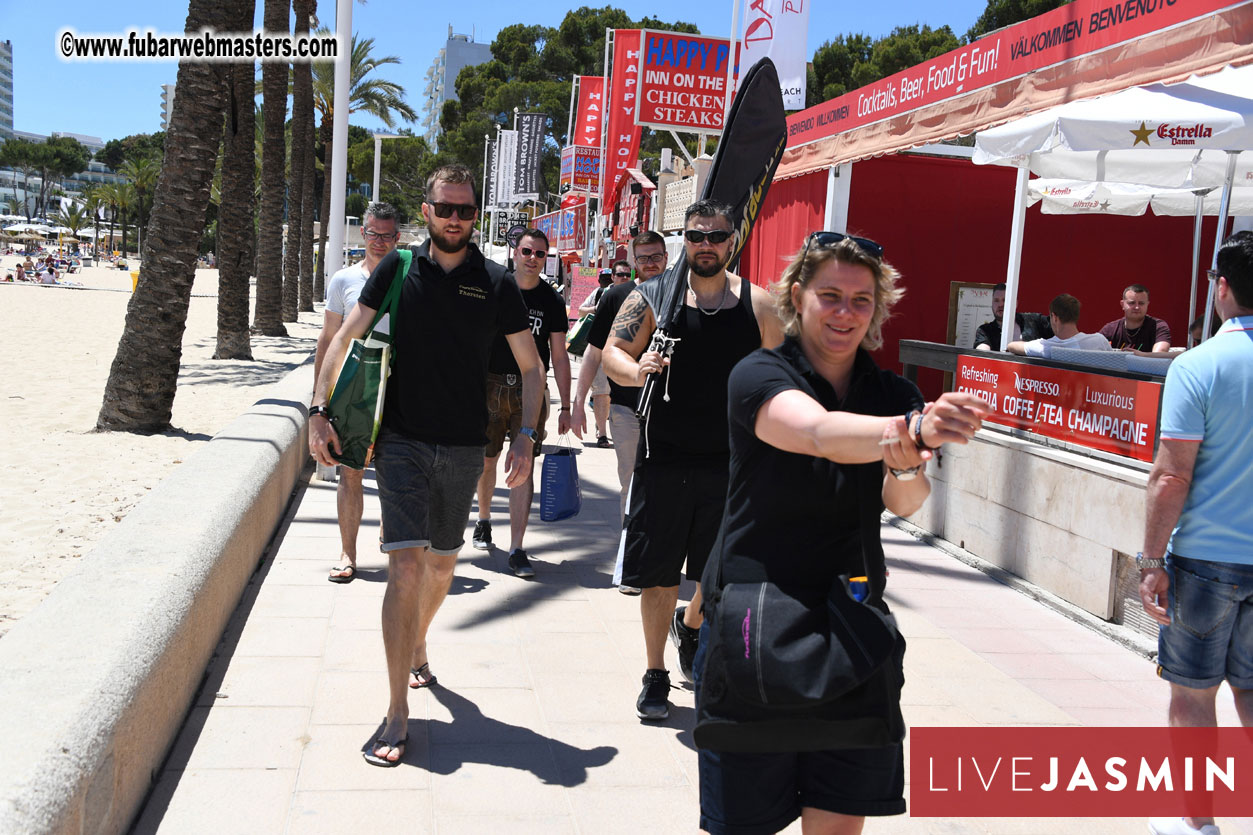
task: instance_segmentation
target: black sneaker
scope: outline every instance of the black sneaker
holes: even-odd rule
[[[521,578],[530,578],[534,577],[535,573],[524,550],[519,548],[514,550],[508,557],[508,565],[515,575]]]
[[[480,520],[476,522],[472,538],[472,544],[474,548],[481,550],[490,550],[492,546],[491,528],[491,524],[489,520]]]
[[[689,682],[694,681],[693,674],[693,662],[698,647],[699,631],[686,626],[683,621],[686,606],[681,606],[674,612],[669,632],[671,641],[677,649],[680,672]]]
[[[668,694],[671,687],[667,670],[647,669],[642,680],[644,686],[637,701],[637,716],[642,719],[649,720],[663,720],[669,717],[669,707]]]

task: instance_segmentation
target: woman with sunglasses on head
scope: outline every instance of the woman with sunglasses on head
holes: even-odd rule
[[[878,368],[868,352],[882,346],[882,326],[903,291],[897,287],[898,272],[883,260],[883,247],[873,241],[832,232],[813,233],[772,289],[787,336],[781,347],[754,351],[735,367],[729,381],[730,482],[722,528],[702,580],[706,618],[697,659],[698,709],[702,722],[727,685],[717,677],[733,652],[748,658],[751,620],[742,613],[744,642],[709,640],[718,633],[718,604],[728,583],[765,582],[810,612],[822,611],[835,590],[848,595],[841,577],[866,579],[857,585],[866,603],[887,614],[879,516],[884,508],[904,517],[917,511],[930,491],[922,467],[942,443],[967,443],[988,413],[984,401],[967,394],[947,394],[927,405],[916,387],[899,375]],[[893,815],[905,812],[899,693],[904,642],[899,637],[883,668],[890,704],[872,705],[894,729],[882,745],[848,737],[831,718],[836,705],[788,716],[786,729],[766,707],[722,729],[724,744],[701,748],[699,759],[702,828],[713,833],[773,833],[800,816],[804,833],[860,833],[866,815]],[[782,668],[802,681],[814,672],[794,664]]]

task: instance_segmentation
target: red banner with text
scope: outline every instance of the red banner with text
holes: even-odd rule
[[[729,39],[706,37],[676,32],[643,30],[639,74],[639,93],[635,118],[636,124],[654,128],[713,134],[720,134],[723,127],[727,103],[727,61],[730,54]]]
[[[608,97],[607,130],[605,148],[605,163],[602,173],[602,195],[612,195],[619,178],[625,174],[628,168],[637,167],[642,128],[633,122],[637,102],[640,41],[641,30],[614,30],[613,62]],[[612,210],[607,199],[601,199],[601,212],[608,215]]]
[[[801,145],[983,88],[1201,17],[1232,5],[1231,0],[1119,0],[1076,0],[1054,10],[1006,28],[943,55],[788,117],[788,148]]]
[[[1253,732],[1246,728],[1045,727],[915,727],[910,729],[910,817],[1062,817],[1247,816],[1253,813]]]
[[[604,80],[602,76],[579,76],[579,84],[578,101],[573,133],[569,140],[569,145],[581,145],[599,148],[601,144],[603,114],[605,109],[604,90]]]
[[[988,421],[1097,449],[1152,462],[1162,388],[1159,383],[1110,376],[1094,373],[964,355],[959,358],[955,382],[957,390],[981,396],[991,404],[993,414]]]

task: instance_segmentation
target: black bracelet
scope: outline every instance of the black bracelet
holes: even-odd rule
[[[309,417],[320,416],[329,420],[329,410],[324,404],[319,406],[311,406],[309,409]]]
[[[569,412],[571,411],[571,407],[569,406],[561,406],[559,410],[560,411]]]

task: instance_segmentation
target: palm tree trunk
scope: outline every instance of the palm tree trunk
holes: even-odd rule
[[[263,111],[264,129],[262,148],[262,186],[258,240],[258,261],[257,294],[254,327],[259,333],[272,336],[286,336],[287,332],[282,322],[282,230],[285,183],[285,123],[288,65],[282,62],[268,61],[262,64]],[[287,32],[291,0],[265,0],[264,27],[267,32]]]
[[[321,133],[324,143],[323,190],[319,217],[320,221],[319,251],[317,272],[324,282],[327,262],[328,222],[330,213],[331,179],[333,175],[331,163],[332,155],[332,136],[331,117],[329,111],[323,120]],[[326,290],[323,284],[322,293]]]
[[[220,204],[217,243],[219,276],[217,342],[214,359],[253,359],[250,348],[249,319],[250,279],[253,265],[255,196],[255,134],[254,117],[255,69],[252,63],[227,64],[231,72],[228,111],[225,121]],[[247,7],[247,19],[236,22],[240,31],[245,31],[251,23],[255,8],[255,0],[241,0],[240,5]]]
[[[312,66],[307,62],[293,64],[292,145],[294,151],[290,177],[298,183],[299,204],[298,221],[289,224],[289,251],[297,265],[294,273],[297,278],[299,293],[298,309],[309,313],[314,310],[311,252],[306,253],[305,242],[306,227],[311,235],[313,206],[313,181],[310,175],[314,142],[314,116]],[[315,2],[311,0],[294,0],[296,34],[306,34],[310,31]],[[298,165],[296,150],[300,148]]]
[[[225,104],[224,85],[228,65],[183,61],[179,66],[176,88],[179,104],[170,121],[163,164],[155,194],[152,232],[147,241],[146,269],[128,307],[124,329],[110,372],[96,424],[98,429],[156,433],[169,428],[194,273],[197,245],[203,230],[221,132]],[[185,32],[194,33],[206,28],[227,32],[234,0],[190,0]]]

